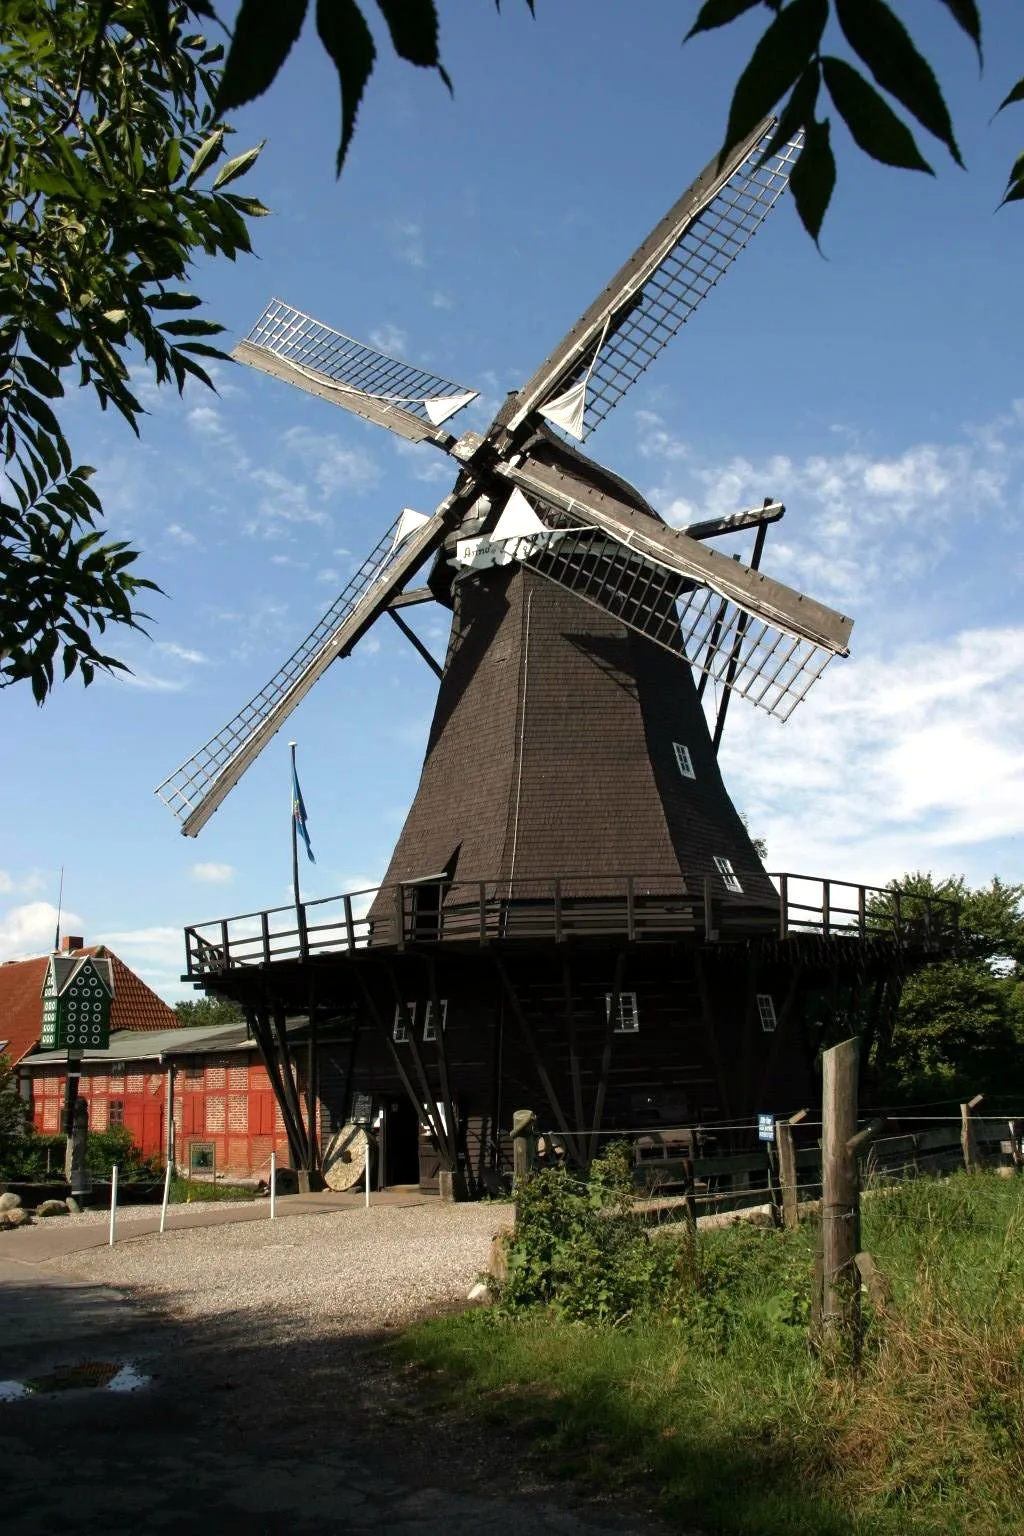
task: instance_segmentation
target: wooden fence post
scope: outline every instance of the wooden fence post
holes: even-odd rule
[[[524,1178],[536,1167],[537,1122],[535,1113],[530,1110],[515,1110],[513,1116],[513,1124],[511,1134],[513,1145],[513,1173],[516,1180]]]
[[[778,1120],[775,1125],[779,1164],[780,1181],[782,1190],[782,1205],[783,1225],[789,1231],[798,1227],[798,1185],[792,1128],[806,1118],[808,1110],[801,1110],[787,1120]]]
[[[965,1169],[967,1173],[972,1174],[978,1170],[978,1151],[972,1116],[972,1112],[983,1099],[983,1094],[977,1094],[969,1101],[961,1104],[961,1144]]]
[[[822,1149],[822,1277],[821,1343],[826,1351],[853,1346],[857,1337],[859,1314],[859,1282],[854,1262],[859,1246],[859,1195],[856,1151],[851,1145],[856,1135],[859,1039],[855,1036],[823,1052]]]

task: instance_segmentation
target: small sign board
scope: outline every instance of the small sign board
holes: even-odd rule
[[[774,1142],[774,1115],[767,1113],[758,1113],[758,1137],[761,1142],[770,1143]]]
[[[373,1117],[373,1109],[372,1096],[367,1094],[353,1093],[351,1119],[353,1123],[361,1125],[369,1124]]]
[[[211,1180],[215,1178],[216,1150],[214,1141],[189,1141],[189,1175]]]

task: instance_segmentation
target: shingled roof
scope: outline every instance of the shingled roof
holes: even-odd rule
[[[0,1052],[16,1063],[36,1048],[41,1032],[41,995],[49,954],[0,964]],[[111,1015],[111,1030],[147,1031],[172,1029],[181,1026],[175,1011],[161,999],[116,955],[104,945],[71,949],[64,952],[73,957],[109,958],[112,964],[114,983],[114,998]]]

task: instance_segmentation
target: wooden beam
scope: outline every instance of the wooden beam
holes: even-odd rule
[[[353,966],[353,975],[360,991],[370,1020],[387,1047],[401,1082],[416,1113],[417,1125],[420,1125],[425,1115],[432,1134],[437,1138],[436,1134],[433,1104],[424,1105],[412,1083],[386,1022],[382,1017],[359,966]]]
[[[302,1158],[301,1138],[295,1123],[290,1101],[285,1092],[276,1057],[273,1035],[268,1012],[257,1007],[246,1008],[247,1022],[280,1112],[291,1155],[297,1166],[301,1166]]]
[[[562,949],[562,975],[573,1104],[576,1134],[582,1139],[585,1135],[581,1071],[572,984],[571,959],[568,950]]]
[[[414,1019],[410,1018],[405,998],[401,990],[394,967],[389,965],[387,969],[396,1003],[406,1028],[408,1046],[424,1098],[424,1111],[433,1136],[437,1143],[442,1164],[449,1171],[455,1172],[456,1163],[454,1145],[454,1136],[450,1136],[437,1113],[435,1093],[430,1083],[416,1037]]]
[[[308,1172],[310,1168],[310,1148],[307,1128],[304,1123],[302,1111],[287,1034],[287,1022],[284,1008],[276,1002],[271,1011],[274,1029],[277,1036],[281,1062],[282,1079],[301,1138],[302,1160],[301,1166]]]
[[[453,1158],[457,1155],[457,1119],[456,1108],[451,1088],[447,1046],[445,1038],[444,1015],[439,995],[435,962],[432,958],[427,961],[429,983],[430,1001],[435,1019],[435,1036],[442,1096]]]
[[[827,1351],[854,1346],[857,1337],[859,1314],[859,1285],[854,1260],[860,1248],[859,1194],[856,1152],[850,1148],[857,1131],[857,1097],[859,1041],[855,1036],[824,1051],[822,1058],[822,1175],[823,1179],[822,1222],[823,1285],[821,1321],[822,1344]]]
[[[713,749],[717,757],[722,738],[729,702],[742,648],[742,644],[750,618],[746,612],[741,612],[736,625],[736,629],[717,715],[713,738]],[[758,528],[749,568],[753,571],[758,571],[767,532],[767,523],[762,522]]]
[[[585,1161],[580,1144],[571,1131],[550,1077],[537,1046],[534,1035],[501,957],[492,950],[492,958],[504,988],[508,1001],[549,1103],[557,1125],[565,1139],[568,1151],[578,1165],[582,1167]]]
[[[592,1162],[596,1156],[597,1146],[610,1072],[615,1027],[619,1012],[623,977],[627,953],[620,949],[616,961],[605,1032],[600,1071],[595,1097],[593,1122],[591,1130],[588,1161]]]
[[[392,605],[386,611],[388,615],[425,661],[439,679],[443,679],[444,673],[442,666],[438,663],[430,651],[410,626],[406,623]]]

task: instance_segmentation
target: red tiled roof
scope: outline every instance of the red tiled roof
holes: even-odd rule
[[[49,955],[0,964],[0,1042],[7,1041],[0,1048],[13,1064],[32,1051],[38,1043],[41,1027],[41,992]],[[100,945],[69,951],[76,956],[106,957],[112,961],[115,994],[111,1014],[111,1030],[162,1030],[181,1026],[181,1021],[171,1007],[165,1003],[123,962],[105,946]]]

